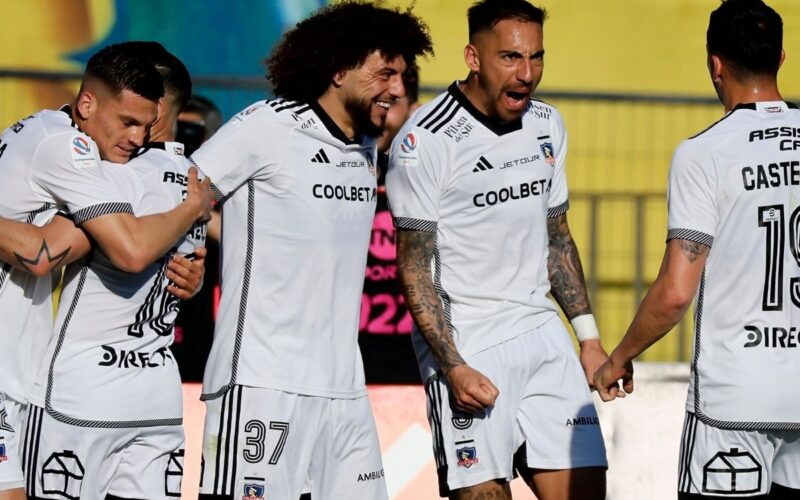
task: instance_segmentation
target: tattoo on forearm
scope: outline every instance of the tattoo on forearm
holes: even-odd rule
[[[680,245],[684,253],[690,262],[694,262],[703,254],[707,251],[708,247],[699,243],[687,240],[680,240]]]
[[[558,217],[548,219],[547,224],[549,242],[548,271],[552,294],[566,315],[570,319],[580,315],[592,313],[585,283],[583,271],[577,248],[571,236],[565,214]]]
[[[50,250],[45,239],[43,239],[42,243],[37,255],[32,258],[27,258],[15,252],[14,254],[19,264],[26,270],[31,271],[31,268],[36,266],[45,259],[46,259],[48,263],[55,263],[54,268],[58,268],[69,253],[72,247],[67,247],[64,251],[56,255],[51,255]]]
[[[428,343],[442,370],[446,374],[453,368],[465,362],[458,352],[446,322],[442,302],[434,287],[431,272],[431,261],[434,250],[436,235],[428,232],[405,230],[398,230],[397,235],[397,247],[398,269],[404,296],[410,312],[418,328]]]

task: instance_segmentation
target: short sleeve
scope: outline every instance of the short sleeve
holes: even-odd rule
[[[400,132],[392,143],[389,158],[389,166],[386,178],[386,190],[390,209],[396,228],[422,231],[435,232],[438,224],[440,202],[443,190],[443,180],[447,163],[443,160],[447,157],[443,145],[433,136],[419,128],[408,128]]]
[[[669,215],[667,240],[676,239],[688,240],[711,247],[717,227],[717,210],[715,201],[716,183],[713,166],[713,158],[710,152],[702,153],[691,147],[690,143],[684,142],[675,152],[670,168],[668,194],[668,209]]]
[[[566,213],[569,208],[567,179],[565,170],[568,147],[568,139],[566,130],[560,113],[554,109],[551,119],[552,121],[550,141],[545,138],[538,138],[545,160],[553,163],[553,172],[552,183],[548,201],[548,218],[558,217]],[[550,151],[544,151],[549,147]]]
[[[30,174],[32,182],[41,189],[51,194],[56,201],[66,207],[77,225],[93,218],[112,213],[132,213],[131,203],[104,174],[96,144],[84,134],[77,131],[73,133],[62,133],[48,137],[39,144],[34,155]]]
[[[278,122],[276,116],[265,103],[261,102],[251,106],[236,115],[221,128],[190,157],[206,177],[210,177],[217,198],[226,197],[250,179],[265,180],[272,176],[277,169],[287,142],[287,135],[290,128]]]

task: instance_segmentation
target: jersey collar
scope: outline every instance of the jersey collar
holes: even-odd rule
[[[498,118],[489,116],[483,113],[475,107],[472,103],[463,93],[458,86],[459,81],[455,81],[449,86],[448,91],[462,107],[487,128],[497,135],[502,135],[522,129],[522,120],[521,118],[508,122],[501,122]]]
[[[317,101],[312,101],[310,105],[314,112],[320,119],[325,127],[331,135],[342,142],[347,145],[361,144],[363,142],[361,137],[356,137],[357,140],[353,140],[347,137],[334,121],[325,111]]]
[[[81,132],[83,132],[73,119],[72,114],[71,106],[69,104],[65,104],[58,110],[65,113],[70,118],[71,126]]]
[[[131,154],[131,160],[144,154],[151,149],[157,149],[165,151],[170,151],[179,156],[184,156],[184,145],[178,142],[147,142]]]

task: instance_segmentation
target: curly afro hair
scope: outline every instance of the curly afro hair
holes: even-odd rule
[[[266,61],[269,79],[276,95],[296,101],[311,102],[320,97],[328,88],[335,74],[357,67],[374,51],[378,51],[389,60],[401,55],[409,67],[413,67],[417,56],[434,54],[427,26],[409,10],[403,11],[388,8],[365,1],[349,0],[324,7],[286,33]]]

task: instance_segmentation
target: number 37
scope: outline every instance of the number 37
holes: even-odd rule
[[[246,461],[250,463],[257,463],[262,461],[265,455],[265,441],[267,429],[264,423],[259,420],[250,420],[245,425],[244,430],[246,434],[245,447],[243,450],[243,456]],[[269,424],[269,430],[279,431],[280,433],[274,447],[268,463],[271,465],[277,464],[284,448],[289,430],[289,422],[283,422],[271,421]]]

